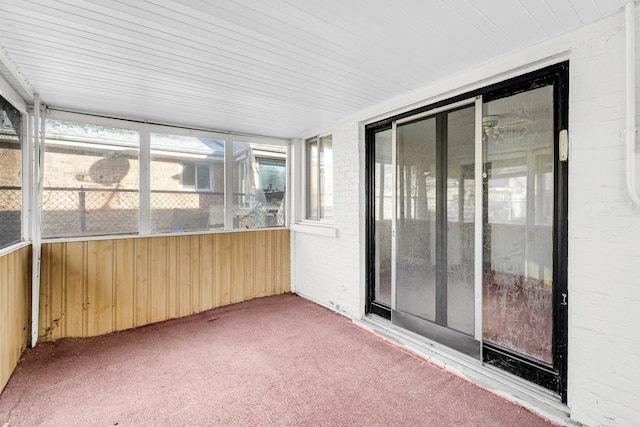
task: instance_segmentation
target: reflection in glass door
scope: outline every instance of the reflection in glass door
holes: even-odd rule
[[[552,365],[552,349],[553,227],[553,172],[552,168],[554,136],[553,117],[553,85],[492,101],[484,104],[483,119],[485,132],[487,212],[484,228],[485,252],[483,267],[483,339],[500,347],[538,360],[547,364]]]
[[[483,349],[485,362],[497,365],[551,389],[557,389],[559,379],[554,354],[554,206],[555,197],[554,162],[555,129],[554,116],[554,85],[548,85],[485,102],[483,106],[484,185],[483,258]]]
[[[395,277],[396,286],[395,295],[395,308],[402,312],[411,314],[425,320],[435,321],[436,313],[436,193],[437,174],[436,167],[436,119],[434,117],[398,126],[397,131],[396,165],[397,169],[396,226]]]

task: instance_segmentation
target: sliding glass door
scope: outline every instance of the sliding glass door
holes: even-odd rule
[[[565,379],[563,375],[566,349],[566,315],[567,311],[566,270],[566,162],[560,160],[558,141],[565,119],[559,102],[562,98],[561,83],[551,80],[546,84],[524,85],[517,91],[499,91],[486,97],[483,104],[484,179],[483,184],[483,265],[482,272],[483,328],[483,357],[485,362],[502,368],[553,390],[564,390]]]
[[[395,122],[396,217],[394,226],[395,244],[393,262],[395,283],[393,287],[395,299],[392,303],[392,322],[425,335],[437,335],[449,345],[474,357],[480,357],[480,344],[475,338],[474,224],[475,116],[475,105],[472,99],[469,105],[450,111],[443,111],[427,117],[409,118]]]
[[[554,391],[566,401],[567,305],[566,273],[567,251],[567,163],[559,135],[567,129],[567,64],[560,65],[487,88],[430,108],[381,121],[367,127],[368,213],[368,312],[389,319],[393,325],[409,330]]]

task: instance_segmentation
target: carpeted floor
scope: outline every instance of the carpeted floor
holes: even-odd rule
[[[243,425],[402,426],[545,426],[550,424],[542,418],[400,350],[356,327],[347,319],[293,294],[258,299],[180,319],[91,339],[68,339],[41,344],[26,352],[0,398],[0,426],[165,426]]]

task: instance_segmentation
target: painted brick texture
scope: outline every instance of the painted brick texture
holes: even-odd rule
[[[620,13],[577,32],[573,38],[576,42],[571,53],[570,107],[571,151],[570,155],[569,270],[570,313],[569,324],[569,404],[573,418],[588,425],[636,425],[640,419],[640,343],[640,281],[637,271],[640,258],[640,210],[632,206],[626,190],[624,129],[625,125],[625,45],[624,14]]]
[[[295,256],[296,291],[350,317],[357,317],[362,314],[364,303],[360,297],[361,278],[360,273],[360,228],[362,216],[359,200],[362,191],[360,183],[360,155],[358,139],[358,123],[343,122],[332,130],[334,179],[334,218],[333,225],[337,230],[337,238],[312,235],[304,233],[293,233]]]
[[[417,105],[424,105],[447,94],[460,92],[519,74],[511,70],[522,68],[523,72],[566,59],[570,61],[569,261],[569,350],[568,403],[572,419],[586,425],[619,426],[636,425],[640,419],[640,327],[640,209],[633,207],[625,190],[625,38],[624,15],[623,11],[588,26],[513,54],[478,69],[463,72],[411,94],[401,94],[395,99],[337,123],[331,129],[334,140],[335,227],[338,231],[337,239],[293,232],[296,256],[293,268],[297,291],[350,317],[362,316],[364,304],[364,165],[360,123]]]

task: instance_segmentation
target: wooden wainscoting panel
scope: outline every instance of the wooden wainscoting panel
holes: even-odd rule
[[[197,253],[192,250],[191,241],[191,236],[180,236],[177,241],[177,250],[179,262],[176,265],[178,280],[177,304],[178,308],[178,312],[177,317],[187,316],[191,313],[193,287],[192,274],[193,273],[192,260],[196,257]]]
[[[285,281],[287,276],[283,270],[284,266],[284,260],[279,256],[276,262],[278,266],[275,272],[275,280],[273,292],[277,294],[283,293],[285,288]],[[275,241],[274,250],[276,254],[284,252],[285,246],[285,241],[284,236],[278,235],[273,237],[275,237]]]
[[[85,267],[87,246],[86,242],[75,242],[67,244],[58,244],[64,247],[63,255],[61,259],[64,264],[64,276],[57,276],[61,282],[56,289],[61,289],[64,295],[63,302],[63,311],[60,315],[61,320],[59,336],[83,336],[85,328],[85,317],[86,297],[84,283],[85,283],[84,276],[87,272]]]
[[[114,315],[115,300],[114,296],[115,290],[115,262],[115,240],[98,240],[87,242],[88,248],[86,284],[87,294],[86,309],[87,319],[87,336],[94,336],[116,331]]]
[[[30,341],[31,307],[31,279],[32,249],[30,245],[0,256],[0,393],[12,374],[23,351],[28,345]]]
[[[10,254],[0,257],[0,386],[3,388],[15,368],[11,362],[13,351],[11,344],[15,332],[9,327],[11,312],[10,299],[13,299],[10,295],[10,287],[8,258]]]
[[[43,249],[39,336],[44,340],[53,340],[65,337],[94,336],[183,316],[261,296],[273,295],[289,291],[289,231],[280,229],[210,234],[45,243]]]
[[[169,313],[169,269],[170,271],[169,258],[170,254],[169,249],[169,237],[157,237],[148,239],[150,246],[150,256],[148,260],[150,277],[149,281],[150,285],[149,298],[147,304],[149,304],[150,320],[151,323],[161,321],[170,318]]]
[[[41,270],[40,301],[40,319],[39,332],[40,336],[45,335],[50,336],[52,340],[62,336],[60,325],[63,321],[64,310],[61,304],[62,296],[65,294],[63,272],[65,264],[65,245],[61,243],[56,243],[42,248],[42,259],[48,259],[47,264],[42,264]]]
[[[115,279],[114,284],[115,288],[114,299],[115,330],[122,330],[131,328],[135,326],[134,318],[136,311],[136,280],[135,261],[136,239],[124,239],[115,241]]]
[[[196,235],[192,235],[190,238],[190,251],[191,255],[190,262],[190,275],[191,279],[190,286],[191,291],[190,314],[198,313],[202,311],[202,298],[201,279],[200,281],[201,274],[202,262],[200,251],[201,251],[200,244],[200,236]]]
[[[268,251],[266,238],[267,232],[265,231],[256,231],[254,234],[254,244],[253,257],[254,261],[253,270],[253,293],[254,297],[261,297],[266,296],[266,274],[267,270],[266,255]]]
[[[179,279],[180,261],[178,248],[179,248],[180,237],[168,237],[167,245],[168,253],[167,263],[169,267],[168,274],[168,318],[175,318],[180,317]]]
[[[243,270],[244,272],[244,288],[242,292],[244,301],[255,297],[255,287],[254,280],[255,274],[254,267],[255,269],[254,261],[256,252],[255,237],[259,231],[254,231],[250,232],[244,232],[242,237],[244,245]],[[231,285],[235,285],[235,280],[233,280]]]
[[[232,233],[216,234],[213,244],[214,244],[214,256],[213,263],[214,267],[215,307],[223,306],[231,304],[231,290],[232,272],[233,268],[231,247]]]
[[[14,354],[16,345],[13,343],[15,335],[12,319],[13,312],[11,303],[14,298],[10,275],[10,258],[12,253],[4,256],[0,257],[0,385],[2,389],[15,369],[15,365],[12,361]]]
[[[264,277],[265,285],[265,294],[270,295],[275,294],[276,272],[279,267],[279,263],[280,261],[275,249],[274,244],[278,237],[277,234],[267,233],[265,240],[266,240],[265,247],[266,268]]]
[[[43,245],[41,251],[41,256],[43,261],[41,265],[41,276],[39,306],[39,313],[38,336],[42,337],[46,335],[45,329],[50,323],[48,318],[47,307],[50,292],[49,288],[51,287],[54,280],[51,276],[50,270],[50,266],[53,261],[53,254],[51,253],[54,247],[54,244],[50,244],[46,245]],[[48,260],[45,264],[44,260]]]
[[[280,266],[278,273],[280,276],[279,289],[273,293],[278,294],[291,292],[291,273],[290,240],[290,234],[287,229],[286,233],[277,234],[281,241],[281,246],[278,254],[286,254],[286,256],[279,256]]]
[[[244,290],[245,286],[245,277],[244,273],[245,263],[245,258],[248,256],[245,244],[245,236],[248,232],[241,232],[232,236],[231,249],[232,268],[230,286],[230,303],[237,303],[245,300]]]
[[[201,311],[209,310],[215,306],[214,277],[214,251],[213,234],[199,235],[199,273],[200,304]]]
[[[135,239],[135,275],[134,300],[135,298],[134,326],[140,326],[151,323],[151,306],[152,296],[150,283],[151,271],[150,255],[151,239]]]

